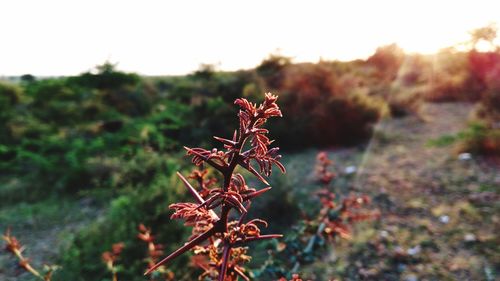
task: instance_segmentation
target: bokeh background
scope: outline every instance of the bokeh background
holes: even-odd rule
[[[154,1],[10,1],[1,2],[0,87],[0,231],[9,230],[22,242],[33,265],[58,264],[53,280],[112,280],[100,255],[121,241],[125,246],[119,262],[118,280],[145,280],[145,246],[137,237],[139,223],[149,226],[167,253],[181,245],[191,232],[179,222],[170,220],[169,204],[190,198],[174,172],[188,173],[194,168],[184,154],[183,146],[219,147],[213,136],[230,137],[238,124],[235,99],[242,97],[254,102],[261,102],[266,91],[277,95],[284,117],[269,121],[270,135],[282,152],[287,174],[274,173],[270,181],[273,189],[253,206],[252,216],[267,218],[271,226],[265,231],[282,233],[292,242],[306,219],[314,216],[320,207],[314,194],[320,187],[314,170],[317,152],[325,151],[335,164],[330,168],[337,176],[331,187],[339,197],[364,193],[373,199],[367,208],[380,213],[380,217],[354,225],[350,238],[331,241],[298,269],[304,278],[319,280],[496,280],[499,276],[500,259],[499,222],[500,150],[500,51],[498,35],[499,3],[485,1],[405,1],[293,2],[185,1],[177,4]],[[290,275],[294,268],[283,242],[258,243],[251,252],[254,257],[249,266],[255,280],[271,280]],[[0,280],[33,280],[6,251],[0,255]],[[175,280],[196,280],[198,272],[186,254],[167,267],[176,274]]]

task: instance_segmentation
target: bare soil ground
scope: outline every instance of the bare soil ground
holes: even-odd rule
[[[454,134],[465,128],[468,115],[472,109],[472,104],[443,103],[424,105],[421,119],[414,116],[397,119],[389,119],[378,124],[373,139],[361,157],[348,156],[349,161],[361,158],[358,163],[358,173],[352,184],[353,189],[371,195],[374,200],[373,205],[381,211],[381,220],[359,227],[352,241],[342,241],[333,247],[330,257],[310,269],[312,273],[322,266],[323,274],[340,277],[344,280],[497,280],[500,263],[500,203],[499,199],[500,169],[496,160],[473,156],[469,159],[464,155],[460,158],[451,147],[430,147],[428,141],[446,134]],[[345,151],[330,150],[329,155],[345,154]],[[317,280],[327,280],[327,276],[316,275]],[[345,166],[341,159],[336,158],[338,164]]]

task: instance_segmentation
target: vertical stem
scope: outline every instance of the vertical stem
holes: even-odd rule
[[[224,247],[222,258],[221,268],[219,272],[219,281],[224,281],[227,270],[227,268],[229,261],[231,249],[231,245],[228,243],[226,243]]]
[[[227,229],[228,217],[231,207],[224,204],[222,207],[221,216],[220,220],[219,220],[217,225],[214,227],[218,228],[216,230],[216,232],[225,233],[227,232]]]
[[[239,139],[235,146],[235,150],[230,158],[230,162],[228,168],[222,172],[223,176],[223,190],[227,192],[229,188],[234,171],[241,156],[241,152],[248,137],[248,133],[240,131]],[[221,217],[216,226],[214,226],[216,232],[226,233],[227,231],[228,218],[231,207],[225,204],[222,204]],[[227,265],[229,257],[231,250],[231,244],[226,244],[223,251],[222,263],[221,268],[219,272],[219,281],[224,281],[227,269]],[[250,121],[249,128],[253,126],[257,120],[257,119]]]

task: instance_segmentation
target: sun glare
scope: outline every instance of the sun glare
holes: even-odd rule
[[[118,63],[121,69],[152,75],[190,73],[203,63],[216,64],[222,71],[253,67],[269,54],[279,49],[283,55],[293,57],[295,61],[316,61],[320,59],[332,59],[349,60],[369,57],[378,46],[396,43],[409,52],[433,53],[439,50],[468,40],[470,30],[494,22],[500,23],[500,2],[484,0],[474,1],[342,1],[313,1],[303,2],[275,1],[271,2],[257,1],[246,3],[226,0],[214,2],[202,1],[185,1],[181,2],[149,1],[145,4],[134,1],[72,1],[53,0],[49,1],[3,1],[0,5],[1,11],[9,11],[0,18],[0,25],[4,27],[2,35],[10,40],[0,46],[0,75],[18,75],[28,73],[39,75],[66,75],[80,73],[107,59]]]

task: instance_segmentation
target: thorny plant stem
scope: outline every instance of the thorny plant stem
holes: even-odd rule
[[[232,154],[229,166],[227,170],[225,170],[223,186],[224,191],[228,191],[234,170],[238,162],[242,148],[248,136],[242,131],[238,141],[237,147],[237,153]],[[223,233],[227,232],[227,227],[229,214],[231,207],[224,203],[222,207],[221,218],[217,223],[215,227],[217,227],[216,231]],[[229,256],[231,252],[231,245],[228,243],[226,243],[224,248],[222,261],[225,261],[221,264],[221,268],[219,272],[219,281],[224,281],[227,269],[227,261]]]
[[[225,170],[223,186],[224,191],[228,191],[232,177],[232,176],[241,156],[241,151],[243,148],[245,143],[249,136],[248,132],[240,132],[239,138],[237,143],[235,146],[237,150],[231,157],[229,165],[227,169]],[[231,207],[226,204],[223,204],[221,215],[221,220],[222,224],[219,228],[221,229],[220,232],[227,232],[227,228],[228,218]],[[258,119],[258,115],[250,122],[249,129],[253,126]]]
[[[238,141],[235,147],[237,150],[232,155],[230,160],[229,167],[225,170],[223,186],[224,191],[228,191],[234,170],[236,167],[241,156],[241,151],[243,148],[245,143],[249,136],[248,132],[241,132]],[[227,241],[224,247],[221,268],[219,272],[219,281],[224,281],[226,275],[227,269],[227,264],[231,251],[232,246]],[[227,227],[229,214],[231,207],[224,203],[222,207],[221,218],[219,221],[223,224],[215,231],[219,231],[223,233],[227,232]],[[257,115],[250,123],[249,127],[251,128],[255,123],[259,119]],[[219,223],[216,224],[219,225]]]
[[[278,147],[270,149],[267,147],[272,143],[266,135],[269,131],[260,127],[270,118],[283,116],[276,102],[278,97],[266,92],[264,102],[258,106],[249,102],[243,98],[234,102],[241,107],[238,116],[240,120],[239,130],[235,131],[231,140],[218,137],[213,137],[223,143],[228,152],[219,151],[214,148],[211,152],[202,148],[185,148],[193,158],[192,162],[198,166],[207,163],[222,174],[222,186],[208,191],[204,185],[203,176],[206,171],[191,177],[198,178],[198,182],[205,195],[201,195],[179,172],[178,175],[198,203],[176,203],[168,206],[176,211],[170,218],[181,218],[186,220],[186,225],[194,225],[198,230],[192,232],[197,234],[204,231],[149,269],[145,274],[149,274],[163,264],[198,245],[205,254],[210,251],[211,264],[217,267],[205,267],[205,272],[200,276],[211,276],[221,281],[225,281],[228,273],[232,281],[234,277],[240,276],[245,280],[249,280],[238,263],[248,262],[250,257],[245,255],[247,248],[241,247],[246,242],[283,237],[277,234],[261,235],[257,223],[267,226],[267,222],[260,219],[251,220],[245,224],[243,220],[252,199],[268,191],[270,187],[256,190],[247,186],[241,173],[234,175],[235,169],[239,165],[254,175],[265,184],[269,185],[263,176],[270,176],[273,163],[285,174],[285,168],[279,161],[282,155],[277,155]],[[233,208],[240,212],[240,221],[229,222],[230,213]],[[243,152],[247,140],[253,136],[251,147],[248,151]],[[252,167],[249,160],[254,160],[259,164],[260,172]],[[210,240],[211,246],[200,246],[205,240]],[[220,206],[220,217],[215,214],[214,209]],[[218,238],[220,242],[214,242],[212,236]],[[219,260],[218,256],[221,249],[223,254]],[[194,251],[201,253],[199,248]],[[210,227],[207,231],[204,226]]]

